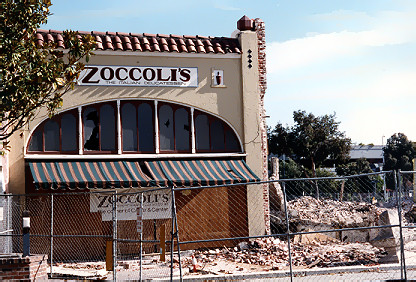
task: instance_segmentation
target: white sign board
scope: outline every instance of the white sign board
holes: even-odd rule
[[[89,86],[137,86],[160,87],[198,87],[198,68],[192,67],[157,67],[135,66],[114,66],[92,65],[87,65],[81,73],[78,81],[78,85]]]
[[[150,219],[157,219],[172,218],[172,199],[170,190],[156,190],[149,192],[143,192],[143,207],[142,218],[143,220]],[[137,220],[137,211],[140,206],[140,193],[136,194],[117,195],[117,220]],[[92,193],[90,196],[90,212],[101,212],[103,221],[112,221],[112,202],[113,196],[110,194],[106,194]]]

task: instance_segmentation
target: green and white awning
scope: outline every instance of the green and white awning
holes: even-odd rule
[[[227,184],[256,182],[260,180],[251,170],[244,161],[240,160],[160,160],[156,161],[149,161],[145,162],[146,166],[150,172],[153,179],[157,180],[159,185],[163,185],[165,186],[172,185],[180,187],[192,186],[222,185]]]
[[[30,162],[29,164],[36,189],[42,188],[46,189],[53,188],[51,189],[66,188],[72,189],[79,188],[118,188],[141,187],[154,186],[156,183],[143,173],[138,162],[130,161],[73,161],[51,162],[39,161],[41,162]]]
[[[169,186],[184,187],[233,184],[240,183],[256,182],[260,180],[251,170],[243,160],[156,160],[154,161],[144,161],[143,169],[138,161],[31,161],[29,164],[34,183],[36,189],[57,189],[116,188],[165,187]]]

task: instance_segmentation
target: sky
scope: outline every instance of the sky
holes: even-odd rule
[[[267,89],[265,103],[268,117],[267,124],[272,128],[278,123],[289,126],[293,125],[293,111],[302,110],[317,116],[335,113],[341,131],[355,143],[382,145],[392,134],[402,132],[411,140],[416,142],[416,0],[260,0],[256,1],[236,0],[169,0],[148,1],[126,0],[87,0],[52,0],[51,10],[53,14],[41,28],[58,30],[101,31],[164,34],[219,36],[229,37],[236,28],[236,23],[244,14],[251,18],[261,18],[266,26]]]

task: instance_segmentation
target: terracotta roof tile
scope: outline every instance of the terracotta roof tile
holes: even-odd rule
[[[182,35],[151,34],[145,33],[137,34],[133,33],[107,32],[91,31],[93,32],[79,31],[79,36],[89,34],[93,35],[96,41],[96,49],[101,50],[106,50],[142,52],[146,51],[157,52],[170,52],[193,53],[210,53],[223,54],[230,53],[241,54],[241,49],[238,39],[233,38],[197,36]],[[55,42],[58,48],[65,48],[65,43],[62,35],[62,31],[52,30],[46,30],[38,29],[36,35],[36,41],[39,46],[43,46],[44,42]]]
[[[132,37],[133,46],[133,50],[136,51],[142,51],[141,45],[138,37]]]
[[[129,37],[128,36],[125,36],[121,37],[121,39],[124,44],[124,50],[132,51],[133,49],[131,41]]]

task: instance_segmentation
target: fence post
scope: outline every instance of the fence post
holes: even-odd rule
[[[116,275],[117,257],[117,191],[114,191],[113,195],[112,196],[112,211],[113,231],[113,281],[117,281]]]
[[[54,218],[54,198],[52,192],[50,195],[51,217],[50,218],[50,227],[51,225],[50,232],[50,274],[52,277],[53,273],[53,236],[54,232],[53,228]]]
[[[401,259],[400,258],[401,266],[401,279],[407,280],[406,266],[405,262],[404,245],[402,222],[402,214],[401,205],[402,201],[401,197],[402,191],[402,181],[401,172],[399,169],[398,173],[394,170],[394,175],[395,185],[397,193],[397,204],[398,208],[399,226],[400,243],[400,247]],[[397,180],[398,177],[398,182]]]
[[[290,235],[290,228],[288,212],[287,205],[287,197],[285,187],[285,182],[283,182],[282,185],[284,200],[284,206],[286,223],[287,233],[288,250],[289,258],[290,275],[291,281],[293,281],[293,277],[292,260],[291,252]]]
[[[182,275],[181,260],[180,249],[179,234],[176,209],[175,195],[175,191],[173,187],[171,188],[172,192],[172,198],[173,210],[172,212],[174,217],[175,229],[176,238],[177,242],[178,254],[179,270],[180,274],[180,281],[182,281]]]
[[[141,217],[140,220],[141,221],[140,224],[141,225],[140,232],[140,267],[139,276],[139,280],[142,281],[142,261],[143,255],[142,257],[143,247],[143,242],[142,244],[143,236],[143,192],[141,192],[140,195],[140,204],[139,208],[140,210],[139,212]],[[136,219],[139,220],[139,219],[140,218]]]

